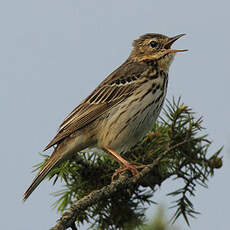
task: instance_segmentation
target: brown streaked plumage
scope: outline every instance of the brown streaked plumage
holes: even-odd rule
[[[171,45],[184,34],[170,38],[164,35],[151,33],[143,35],[138,39],[133,42],[133,49],[127,60],[118,68],[113,72],[84,100],[70,113],[60,126],[57,134],[49,144],[45,147],[44,151],[55,145],[56,146],[52,154],[44,166],[35,178],[30,186],[24,194],[23,200],[26,200],[29,196],[51,170],[61,162],[79,151],[88,147],[97,147],[102,149],[111,155],[122,166],[114,175],[126,170],[130,170],[133,175],[139,172],[136,170],[145,166],[132,165],[118,154],[126,151],[140,140],[152,126],[159,114],[166,94],[168,78],[168,70],[176,52],[187,51],[183,49],[171,49]]]

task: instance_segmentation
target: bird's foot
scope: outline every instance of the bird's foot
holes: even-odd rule
[[[129,164],[124,165],[124,167],[122,167],[116,170],[114,174],[112,176],[112,181],[113,181],[115,177],[122,173],[126,171],[130,171],[132,174],[132,176],[139,175],[141,174],[139,173],[138,169],[142,169],[149,166],[150,165],[134,165],[129,163]]]

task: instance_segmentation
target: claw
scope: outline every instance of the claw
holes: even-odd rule
[[[112,149],[106,146],[104,146],[104,150],[105,150],[120,164],[121,168],[117,169],[113,175],[112,176],[112,182],[114,178],[115,177],[121,173],[128,170],[132,173],[133,176],[138,175],[139,175],[138,169],[144,168],[150,165],[134,165],[130,163],[119,155],[119,153],[118,153]]]
[[[129,171],[132,173],[132,176],[138,175],[139,176],[140,174],[138,170],[139,169],[140,169],[150,166],[148,165],[137,165],[127,164],[129,165],[124,165],[127,167],[122,167],[116,170],[114,174],[112,176],[112,181],[113,181],[115,177],[124,172],[128,170]]]

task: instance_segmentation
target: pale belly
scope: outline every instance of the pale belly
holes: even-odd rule
[[[128,150],[144,137],[148,131],[152,128],[154,123],[159,115],[161,109],[166,95],[166,90],[163,90],[163,80],[159,79],[156,83],[155,79],[155,87],[151,87],[153,82],[149,82],[144,85],[137,91],[138,97],[132,96],[118,106],[114,107],[110,112],[107,118],[102,123],[102,127],[98,137],[98,145],[101,149],[101,147],[106,146],[111,148],[118,152],[124,152]]]

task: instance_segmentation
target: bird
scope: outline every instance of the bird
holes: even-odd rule
[[[31,184],[25,192],[23,198],[24,202],[43,180],[51,170],[61,163],[80,151],[86,148],[95,147],[104,151],[113,157],[119,163],[120,167],[115,173],[116,175],[124,171],[129,171],[134,175],[138,174],[138,169],[146,166],[133,165],[120,155],[127,151],[141,140],[149,131],[158,117],[165,99],[167,89],[169,68],[173,60],[176,53],[187,51],[187,49],[171,49],[173,43],[186,34],[181,34],[171,37],[157,33],[147,33],[132,42],[132,50],[126,61],[103,80],[94,91],[79,104],[64,120],[60,126],[56,135],[49,144],[45,147],[44,152],[54,146],[53,152],[44,165],[35,177]]]

